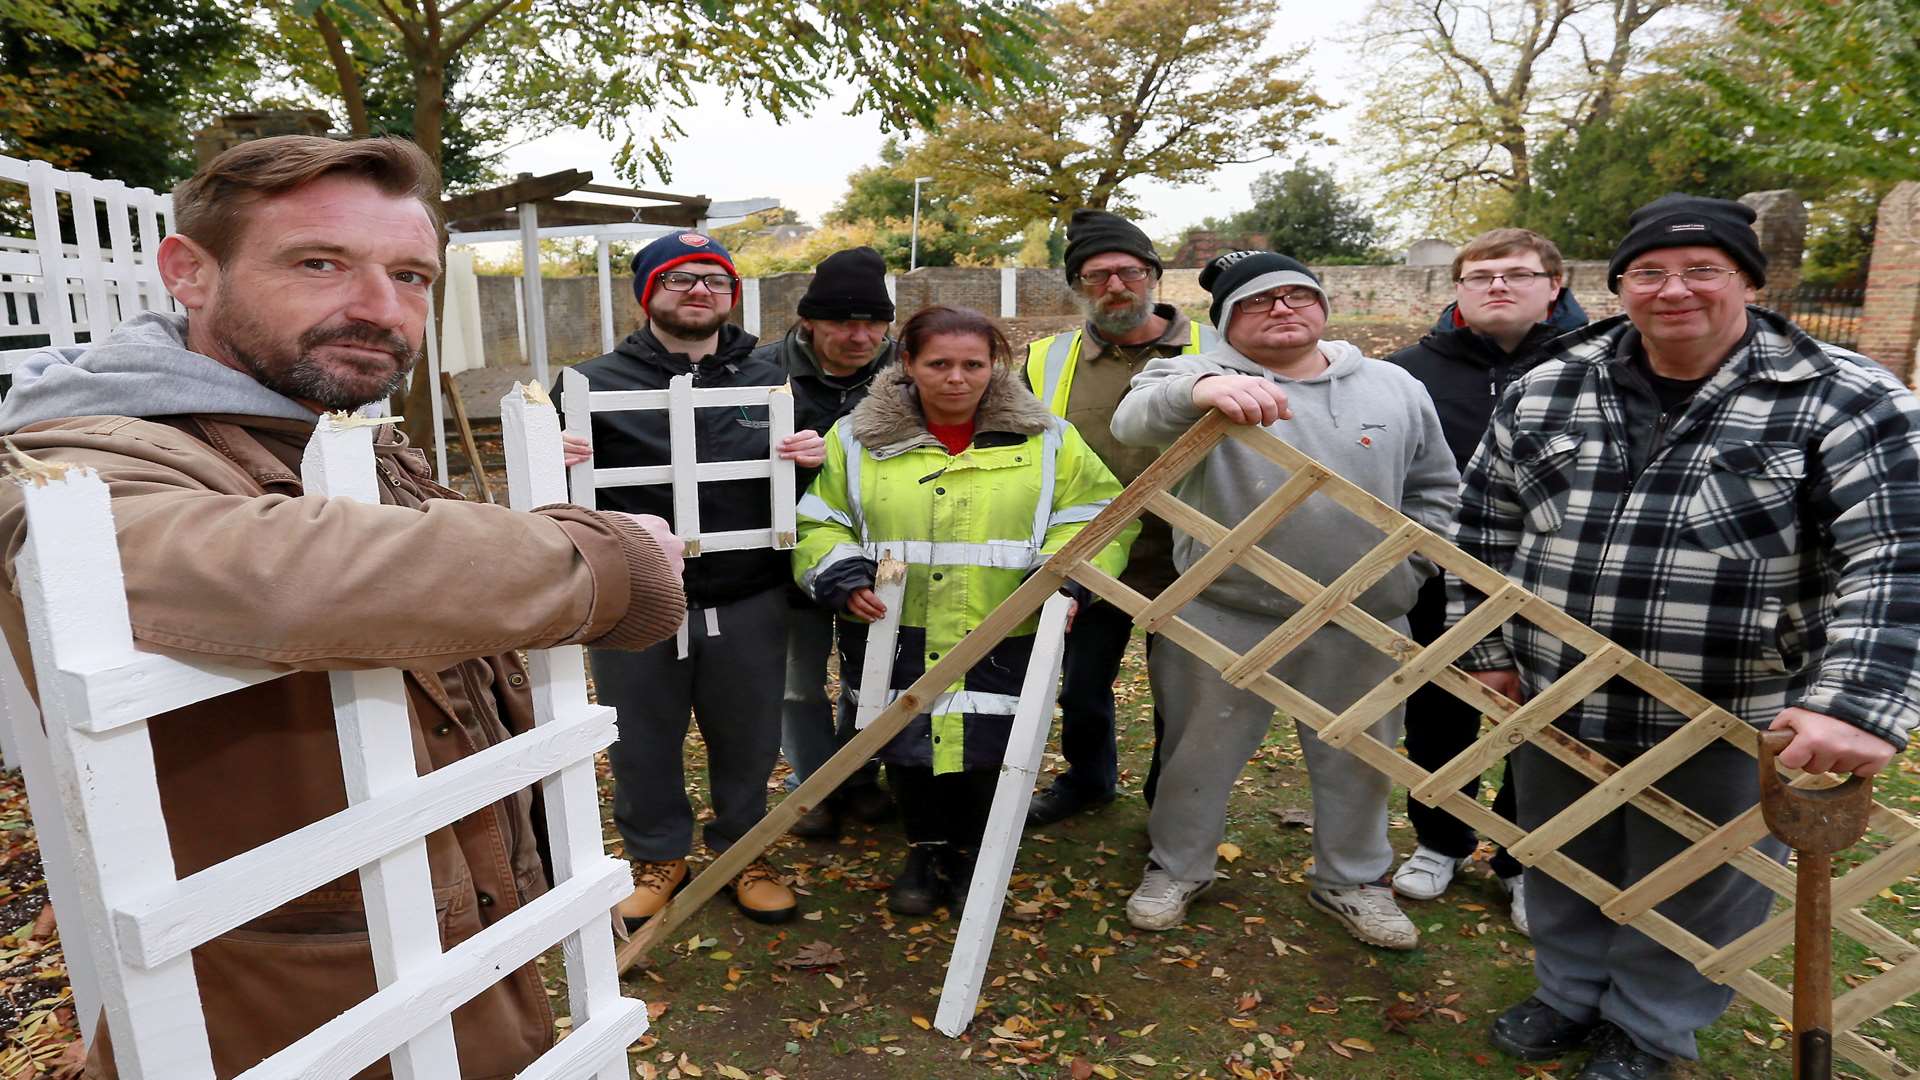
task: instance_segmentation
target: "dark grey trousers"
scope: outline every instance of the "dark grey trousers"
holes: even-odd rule
[[[687,856],[692,850],[694,817],[685,783],[684,754],[690,714],[697,724],[708,753],[709,786],[715,817],[702,832],[705,847],[720,853],[754,826],[766,813],[767,784],[779,753],[782,692],[785,672],[788,605],[784,585],[714,609],[689,609],[687,630],[688,656],[680,660],[677,641],[670,639],[640,652],[589,650],[598,701],[618,709],[618,738],[609,751],[614,784],[614,819],[629,859],[661,861]],[[709,634],[709,610],[720,633]]]
[[[1669,1059],[1699,1057],[1694,1033],[1722,1016],[1734,992],[1703,977],[1692,964],[1634,929],[1614,923],[1592,903],[1533,867],[1526,869],[1526,898],[1540,999],[1577,1021],[1609,1020],[1627,1032],[1642,1049]],[[1680,835],[1630,806],[1605,816],[1559,850],[1610,882],[1625,887],[1646,876],[1689,846]],[[1772,906],[1773,892],[1740,871],[1722,865],[1655,909],[1713,946],[1723,946],[1763,922]],[[1656,783],[1656,787],[1716,824],[1730,820],[1759,801],[1755,759],[1724,742],[1715,742]],[[1532,831],[1592,788],[1591,782],[1530,743],[1511,755],[1520,826]],[[1593,747],[1621,765],[1631,761],[1645,749],[1597,742]],[[1759,847],[1771,857],[1784,861],[1786,847],[1769,837]]]

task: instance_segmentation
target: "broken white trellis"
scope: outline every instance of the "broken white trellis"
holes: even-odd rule
[[[562,373],[562,390],[567,432],[592,442],[591,414],[620,411],[665,410],[668,414],[670,457],[666,465],[598,469],[590,458],[570,469],[571,502],[591,509],[597,506],[596,492],[604,488],[671,484],[675,532],[685,544],[688,558],[714,552],[760,548],[791,549],[795,544],[797,495],[794,463],[778,454],[778,445],[794,431],[793,397],[785,385],[695,388],[691,373],[674,377],[666,390],[590,391],[586,377],[571,367]],[[696,452],[697,409],[767,407],[769,422],[769,452],[763,459],[700,462]],[[763,478],[770,479],[770,528],[703,532],[699,516],[698,484]]]
[[[575,1022],[570,1035],[521,1074],[526,1077],[625,1077],[627,1048],[647,1029],[645,1004],[619,995],[607,912],[630,888],[627,865],[602,853],[592,758],[614,738],[612,710],[587,705],[579,650],[532,651],[537,726],[449,767],[415,776],[403,676],[393,669],[330,674],[350,805],[348,809],[179,880],[160,853],[169,849],[146,724],[165,712],[290,672],[213,663],[134,645],[107,488],[91,470],[34,470],[22,482],[28,530],[16,564],[46,728],[46,763],[62,807],[72,856],[71,896],[55,895],[69,950],[89,950],[122,1077],[208,1079],[215,1074],[189,950],[352,870],[361,872],[378,991],[244,1074],[248,1079],[348,1077],[389,1054],[397,1078],[457,1078],[449,1011],[562,940]],[[557,882],[550,892],[442,953],[423,837],[536,781],[544,786]],[[377,500],[369,424],[323,418],[309,447],[303,471],[310,494]],[[525,474],[514,489],[516,506],[558,489],[558,426],[550,407],[521,414],[509,438],[545,440],[552,468]]]

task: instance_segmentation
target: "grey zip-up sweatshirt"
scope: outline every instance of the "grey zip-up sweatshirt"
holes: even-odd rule
[[[1241,374],[1264,378],[1284,388],[1294,415],[1265,429],[1435,532],[1446,535],[1458,504],[1459,477],[1433,404],[1424,387],[1402,367],[1367,359],[1350,342],[1320,342],[1330,367],[1309,379],[1290,379],[1271,372],[1223,343],[1204,353],[1152,360],[1135,378],[1111,420],[1114,437],[1129,445],[1165,447],[1205,414],[1192,400],[1194,384],[1208,375]],[[1263,548],[1321,582],[1331,582],[1383,538],[1377,529],[1318,493],[1288,515],[1260,544]],[[1172,489],[1177,498],[1231,529],[1288,479],[1285,473],[1266,458],[1234,441],[1222,442]],[[1292,614],[1301,605],[1237,565],[1230,569],[1202,594],[1213,604],[1279,618]],[[1360,607],[1382,620],[1400,616],[1412,607],[1420,584],[1436,570],[1427,560],[1418,557],[1397,567],[1360,598]],[[1174,562],[1182,573],[1204,552],[1206,546],[1175,530]]]

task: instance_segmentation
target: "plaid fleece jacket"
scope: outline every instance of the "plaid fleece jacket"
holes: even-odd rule
[[[1643,472],[1630,474],[1620,379],[1631,325],[1622,315],[1561,338],[1547,358],[1508,389],[1465,473],[1454,539],[1459,546],[1757,727],[1793,705],[1846,720],[1903,748],[1920,706],[1920,400],[1871,360],[1815,341],[1779,315],[1749,307],[1754,332],[1659,432]],[[1560,718],[1559,725],[1582,738],[1649,746],[1685,723],[1679,714],[1616,678]],[[1517,618],[1461,659],[1468,671],[1517,667],[1529,696],[1576,666],[1582,654]],[[1450,624],[1483,598],[1450,577]]]

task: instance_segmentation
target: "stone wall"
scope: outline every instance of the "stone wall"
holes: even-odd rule
[[[1315,267],[1325,281],[1336,312],[1342,316],[1427,319],[1437,314],[1454,296],[1448,267],[1364,266]],[[1002,271],[998,268],[943,268],[923,268],[895,276],[896,304],[899,322],[930,302],[972,307],[997,317],[1001,309]],[[556,363],[586,358],[601,353],[597,284],[594,278],[544,278],[550,356]],[[525,363],[517,338],[513,277],[482,274],[480,284],[483,341],[490,366]],[[1021,317],[1070,316],[1076,310],[1060,269],[1021,268],[1015,272],[1016,312]],[[793,272],[760,278],[760,339],[771,340],[784,335],[795,319],[795,310],[811,279],[811,273]],[[1605,288],[1605,264],[1597,261],[1569,262],[1569,287],[1594,319],[1619,312],[1617,298]],[[1159,299],[1193,313],[1204,313],[1211,300],[1198,284],[1198,269],[1170,268],[1160,282]],[[615,335],[622,338],[640,324],[641,316],[628,276],[620,276],[613,283]],[[1908,259],[1908,264],[1920,264],[1919,255]]]
[[[1860,351],[1889,368],[1904,381],[1912,380],[1920,339],[1920,182],[1908,181],[1897,184],[1880,204],[1860,332]]]

